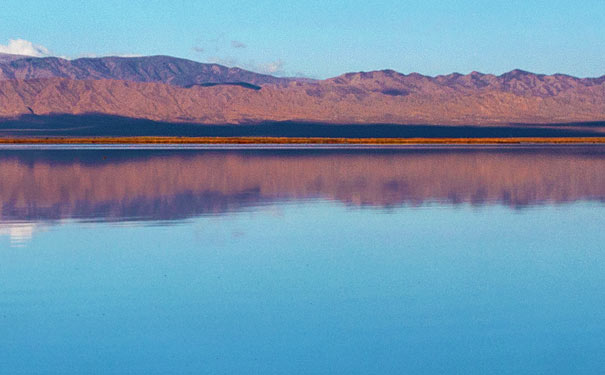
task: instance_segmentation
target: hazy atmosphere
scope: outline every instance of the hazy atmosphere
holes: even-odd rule
[[[475,1],[471,0],[449,1],[286,1],[264,0],[249,2],[226,0],[190,1],[127,1],[115,0],[84,2],[75,0],[29,1],[3,0],[0,18],[0,52],[69,57],[116,55],[170,55],[202,62],[214,62],[269,74],[325,78],[352,71],[365,71],[389,68],[404,73],[416,72],[432,75],[477,71],[498,74],[518,68],[538,73],[563,73],[583,77],[597,77],[605,74],[603,19],[605,2],[598,0],[581,1]]]

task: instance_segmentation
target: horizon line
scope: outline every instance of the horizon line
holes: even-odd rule
[[[206,62],[195,60],[189,58],[162,54],[152,55],[124,54],[95,56],[95,55],[70,58],[65,56],[57,56],[53,55],[43,56],[4,53],[0,52],[0,56],[9,56],[20,57],[16,60],[26,59],[56,59],[68,61],[73,61],[91,59],[102,59],[109,58],[132,59],[157,58],[162,57],[190,61],[198,64],[219,66],[230,69],[237,69],[262,75],[285,79],[303,79],[319,81],[332,79],[351,74],[364,74],[380,72],[392,72],[406,76],[420,76],[428,78],[436,78],[452,76],[472,76],[474,75],[500,77],[513,74],[529,74],[542,77],[551,76],[562,76],[579,79],[598,79],[605,78],[605,72],[599,76],[576,76],[571,74],[558,72],[554,73],[540,73],[534,72],[520,68],[516,68],[500,73],[487,73],[476,70],[466,73],[461,73],[458,71],[433,75],[426,74],[415,71],[404,73],[392,68],[379,68],[371,70],[360,70],[344,72],[338,75],[325,78],[320,78],[291,75],[283,76],[259,72],[241,67],[236,65],[228,65],[211,62]],[[17,60],[6,61],[9,63]]]

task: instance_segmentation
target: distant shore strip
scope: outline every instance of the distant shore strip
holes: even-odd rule
[[[9,137],[0,138],[0,144],[252,144],[266,145],[271,144],[294,144],[371,145],[403,145],[426,144],[605,144],[605,137],[522,137],[500,138],[344,138],[294,137],[157,137],[56,137],[34,138]]]

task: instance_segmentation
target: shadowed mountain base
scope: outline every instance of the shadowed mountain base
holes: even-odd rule
[[[496,126],[445,126],[441,125],[345,124],[336,125],[330,124],[286,122],[273,122],[254,124],[232,125],[206,125],[190,123],[173,123],[106,115],[50,115],[46,116],[24,115],[16,119],[0,121],[0,137],[140,137],[144,136],[161,137],[289,137],[354,138],[504,138],[575,137],[605,137],[605,122],[542,125],[532,124],[520,124]]]

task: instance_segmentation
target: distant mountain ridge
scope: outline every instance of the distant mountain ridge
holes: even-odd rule
[[[572,76],[560,74],[550,75],[536,74],[516,69],[498,76],[476,72],[465,75],[457,73],[432,77],[414,73],[407,75],[391,70],[386,70],[369,72],[349,73],[327,80],[336,84],[357,87],[372,91],[378,91],[390,95],[406,95],[412,93],[433,93],[437,92],[448,93],[450,89],[461,93],[470,94],[485,91],[494,91],[509,92],[518,95],[545,97],[551,97],[568,90],[595,87],[605,83],[605,76],[597,78],[577,78]]]
[[[0,118],[13,118],[25,114],[87,114],[94,113],[171,122],[185,122],[215,124],[234,124],[269,121],[291,121],[357,124],[369,123],[475,125],[515,123],[551,123],[605,121],[605,76],[594,78],[578,78],[562,74],[545,75],[516,70],[497,76],[475,72],[465,75],[456,73],[432,77],[414,73],[405,75],[391,70],[350,73],[324,80],[315,80],[274,77],[244,70],[165,56],[133,57],[109,57],[68,60],[53,57],[41,58],[0,55]]]
[[[10,54],[0,53],[0,63],[4,63],[9,62],[16,60],[25,59],[23,58],[28,58],[29,56],[22,55]]]
[[[121,80],[137,82],[151,82],[164,83],[183,87],[210,83],[214,84],[243,82],[254,85],[273,84],[287,84],[289,79],[256,73],[237,68],[230,68],[216,64],[206,64],[184,59],[166,56],[82,58],[70,60],[54,57],[34,57],[11,55],[4,59],[0,54],[0,80],[7,80],[14,79],[25,80],[45,78],[64,78],[80,80]]]

